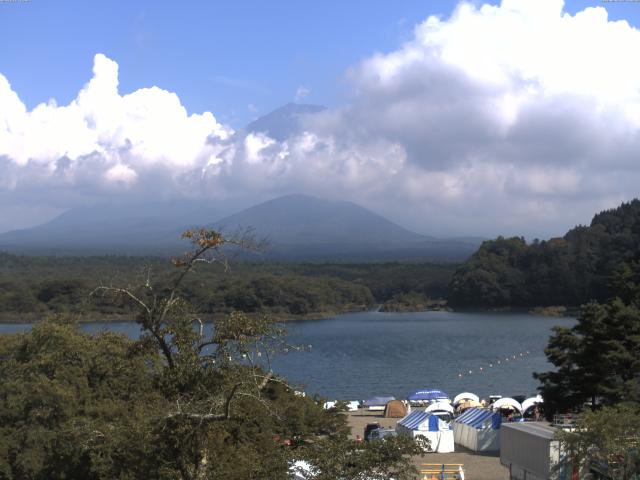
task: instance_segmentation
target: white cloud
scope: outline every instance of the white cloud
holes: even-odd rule
[[[295,96],[295,100],[297,101],[301,101],[310,95],[311,91],[311,90],[306,87],[302,86],[299,86],[296,91]]]
[[[640,147],[640,65],[632,59],[640,48],[640,32],[626,23],[609,21],[604,7],[589,8],[572,16],[564,12],[561,0],[505,0],[498,6],[461,3],[449,19],[430,17],[416,27],[414,39],[392,53],[374,55],[350,71],[355,93],[352,105],[333,118],[333,132],[349,132],[354,143],[366,144],[369,138],[385,139],[406,149],[407,161],[395,184],[409,204],[420,204],[433,229],[490,232],[503,228],[510,232],[557,234],[578,222],[586,222],[596,210],[639,194],[640,168],[636,153]],[[402,208],[385,201],[376,204],[390,214],[402,214]],[[420,226],[413,209],[406,209],[405,222]],[[620,169],[636,181],[620,182]]]
[[[118,64],[99,53],[94,60],[93,77],[69,105],[59,106],[54,102],[39,105],[31,111],[27,110],[5,78],[0,75],[0,102],[8,107],[0,110],[0,154],[24,169],[32,164],[45,165],[52,175],[59,169],[58,159],[67,158],[66,170],[71,171],[87,156],[98,154],[104,163],[104,177],[110,181],[131,183],[140,172],[160,164],[177,172],[192,168],[200,162],[202,157],[211,155],[212,145],[211,138],[223,140],[229,137],[231,131],[217,122],[210,112],[188,115],[176,94],[155,87],[144,88],[122,96],[118,91]]]
[[[178,195],[267,197],[295,191],[354,200],[426,233],[556,235],[576,223],[587,221],[595,211],[637,195],[640,182],[640,64],[634,60],[640,48],[640,32],[626,23],[609,21],[604,7],[589,8],[574,15],[564,13],[562,0],[505,0],[498,6],[461,3],[449,18],[429,17],[415,28],[414,38],[394,51],[365,59],[348,72],[354,93],[348,106],[303,117],[301,130],[282,142],[261,134],[234,134],[210,113],[188,114],[176,94],[152,86],[125,95],[118,92],[118,64],[97,54],[92,79],[69,105],[41,104],[29,112],[4,77],[0,75],[0,191],[32,198],[37,187],[51,188],[50,196],[70,207],[78,198],[130,194],[154,196],[160,189]],[[310,93],[302,85],[295,94],[300,99]]]

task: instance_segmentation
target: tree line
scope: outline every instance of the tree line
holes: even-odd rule
[[[263,312],[282,317],[297,317],[314,316],[369,309],[398,295],[412,292],[431,298],[443,298],[454,269],[453,265],[384,263],[376,264],[333,264],[255,263],[237,262],[226,272],[213,266],[205,265],[181,284],[181,294],[203,314],[224,314],[234,311],[249,313]],[[121,300],[105,302],[89,293],[98,286],[116,284],[123,285],[140,283],[149,277],[160,287],[171,283],[174,273],[166,259],[151,257],[46,257],[22,256],[0,253],[0,320],[38,319],[49,314],[69,313],[91,319],[119,317],[131,314],[131,306]]]
[[[484,242],[476,253],[457,269],[449,286],[448,301],[451,306],[465,308],[526,307],[561,305],[576,307],[593,300],[605,301],[615,295],[615,287],[610,281],[613,275],[625,266],[640,244],[640,200],[635,199],[616,208],[596,214],[589,226],[579,226],[569,231],[563,237],[527,243],[523,237],[506,238],[500,237],[495,240]]]
[[[37,325],[29,332],[0,336],[0,480],[101,479],[200,480],[219,478],[231,480],[292,478],[297,462],[304,461],[313,468],[304,475],[311,480],[378,478],[411,479],[417,472],[410,459],[424,447],[407,436],[363,445],[350,441],[344,415],[337,409],[323,410],[322,401],[297,394],[293,387],[271,370],[270,359],[288,346],[274,321],[265,315],[251,316],[238,312],[205,321],[182,294],[182,284],[202,266],[218,262],[218,247],[230,242],[215,231],[204,230],[185,232],[194,249],[175,261],[176,273],[160,287],[145,279],[140,283],[101,286],[92,292],[107,301],[120,301],[129,305],[142,332],[138,341],[110,331],[89,336],[62,314]]]

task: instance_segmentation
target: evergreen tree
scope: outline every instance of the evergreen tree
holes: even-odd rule
[[[547,359],[556,367],[556,371],[534,374],[542,383],[540,389],[545,401],[545,409],[549,415],[555,412],[580,409],[587,402],[593,409],[600,405],[612,405],[622,402],[640,403],[640,308],[637,284],[638,272],[638,263],[634,260],[620,269],[611,284],[617,284],[622,298],[617,297],[606,303],[589,303],[582,308],[576,325],[570,329],[556,328],[546,350]]]

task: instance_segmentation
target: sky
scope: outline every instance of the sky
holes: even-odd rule
[[[234,198],[247,205],[288,193],[305,192],[325,198],[352,200],[418,232],[434,235],[521,235],[544,238],[561,234],[574,225],[588,222],[594,213],[638,196],[640,179],[640,63],[640,2],[533,0],[507,0],[491,2],[359,1],[110,2],[0,1],[0,232],[39,224],[68,209],[87,204],[185,198],[212,202]],[[327,110],[304,119],[304,128],[284,140],[240,131],[249,122],[289,102],[325,105]]]

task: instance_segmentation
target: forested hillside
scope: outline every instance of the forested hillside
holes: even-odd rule
[[[610,279],[640,249],[640,200],[635,200],[595,215],[590,225],[573,228],[562,237],[544,241],[534,241],[529,244],[522,238],[502,238],[484,242],[477,252],[457,269],[452,280],[448,297],[449,304],[455,307],[525,307],[559,305],[576,306],[592,300],[604,300],[612,296],[613,291]]]
[[[395,295],[413,292],[429,298],[444,298],[455,267],[451,265],[383,263],[377,264],[317,264],[237,263],[227,272],[219,265],[204,265],[182,285],[182,294],[199,313],[206,314],[227,313],[232,311],[263,312],[285,318],[316,317],[349,311],[369,309],[390,299]],[[104,299],[89,294],[99,285],[143,285],[150,277],[158,290],[171,281],[175,269],[166,258],[109,256],[91,257],[44,257],[22,256],[0,253],[0,321],[39,320],[51,313],[75,313],[86,319],[108,319],[131,314],[130,305],[120,300]]]

